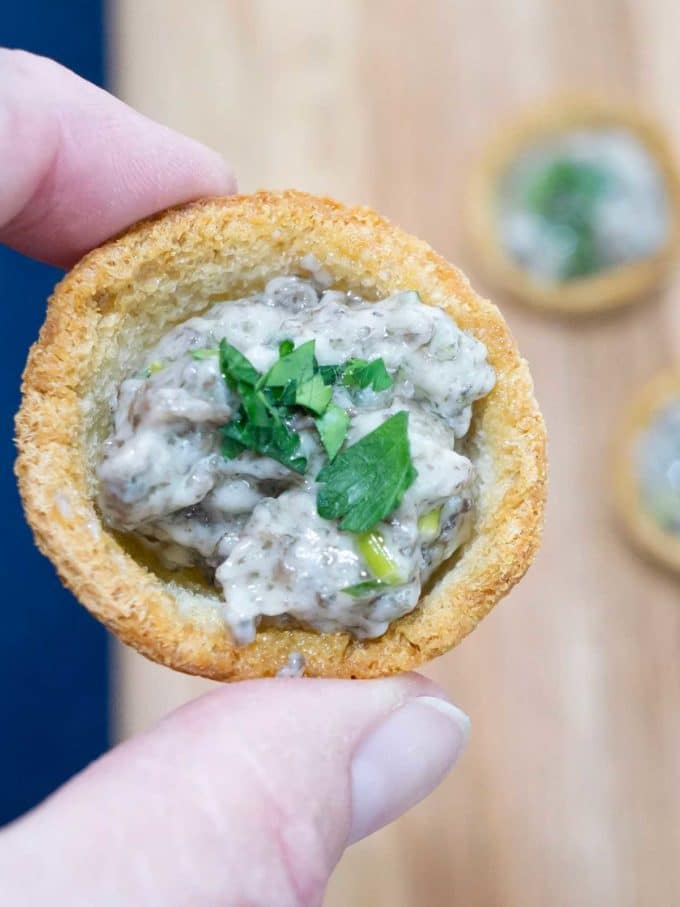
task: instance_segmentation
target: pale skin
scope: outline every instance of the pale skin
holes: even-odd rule
[[[321,904],[328,879],[345,847],[395,819],[434,789],[461,753],[467,737],[468,720],[432,683],[416,674],[375,681],[275,679],[227,685],[173,713],[153,729],[109,752],[27,815],[0,832],[0,900],[10,904],[129,905],[228,905],[274,907],[314,907]],[[129,224],[168,206],[203,196],[233,194],[237,185],[230,166],[215,152],[144,117],[52,61],[16,51],[0,50],[0,241],[32,257],[64,267]]]

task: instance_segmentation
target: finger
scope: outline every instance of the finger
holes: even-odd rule
[[[135,221],[171,205],[206,195],[230,194],[235,190],[235,179],[229,166],[217,153],[142,116],[112,96],[51,60],[20,51],[0,50],[0,241],[30,256],[62,266],[72,265],[83,253]]]
[[[467,733],[467,718],[421,677],[410,675],[376,681],[283,680],[250,682],[225,687],[179,710],[150,732],[115,749],[59,791],[41,807],[0,836],[0,863],[10,881],[21,887],[24,901],[32,903],[182,905],[201,904],[315,907],[321,903],[327,880],[345,846],[395,818],[434,788],[461,752]],[[41,874],[34,873],[36,853],[41,854]]]

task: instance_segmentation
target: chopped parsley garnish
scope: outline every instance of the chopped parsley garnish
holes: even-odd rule
[[[337,383],[342,374],[343,365],[323,365],[318,367],[325,384],[332,385]]]
[[[320,416],[324,413],[329,405],[332,395],[332,388],[325,384],[320,374],[317,373],[307,380],[301,383],[297,383],[295,397],[295,403],[307,409]]]
[[[297,433],[288,428],[281,419],[274,418],[270,425],[261,427],[254,425],[240,415],[222,428],[222,453],[228,460],[238,456],[245,450],[251,450],[274,459],[290,469],[301,474],[305,473],[307,466],[307,460],[301,453],[300,437]]]
[[[354,358],[347,361],[342,370],[342,383],[349,388],[364,389],[370,386],[374,391],[378,392],[388,389],[393,385],[393,381],[386,369],[383,359],[379,358],[370,361]]]
[[[340,449],[346,437],[349,423],[349,417],[346,411],[340,407],[330,403],[323,415],[315,420],[316,427],[323,445],[330,461],[333,461]]]
[[[408,413],[401,410],[356,443],[338,454],[334,461],[323,468],[316,477],[321,486],[317,495],[317,511],[325,519],[338,519],[340,529],[355,532],[367,532],[399,506],[404,493],[415,480],[417,473],[411,461],[408,437]]]
[[[280,353],[280,357],[261,380],[262,385],[270,387],[285,387],[290,381],[296,381],[298,385],[312,378],[315,364],[314,353],[315,342],[311,340],[288,352]],[[290,349],[285,340],[282,345],[286,349]]]
[[[224,339],[222,339],[219,346],[220,366],[223,376],[230,388],[235,389],[240,382],[254,387],[260,378],[260,374],[243,354]]]
[[[317,511],[323,518],[340,520],[340,529],[364,534],[398,506],[404,493],[417,476],[410,455],[407,430],[408,414],[400,411],[351,447],[341,451],[348,430],[349,416],[343,408],[332,403],[333,385],[340,381],[350,389],[387,390],[393,382],[381,358],[373,360],[351,359],[341,365],[319,366],[315,357],[315,340],[307,341],[296,348],[290,339],[279,344],[279,359],[262,375],[241,352],[223,339],[219,347],[220,370],[228,387],[239,395],[241,405],[237,415],[221,429],[221,450],[225,459],[235,459],[248,450],[270,457],[299,474],[306,473],[308,462],[302,452],[301,437],[290,425],[297,407],[311,413],[329,462],[316,477],[321,486],[317,496]],[[380,582],[394,582],[392,569],[377,570],[380,551],[373,552],[374,573]],[[201,359],[214,354],[210,348],[192,351],[194,358]]]
[[[243,382],[239,382],[236,386],[241,397],[243,409],[247,416],[249,422],[256,427],[267,427],[272,423],[272,419],[276,420],[278,414],[272,402],[268,400],[263,392],[252,387]]]
[[[600,166],[583,161],[575,161],[565,158],[558,158],[540,169],[528,187],[526,195],[526,205],[531,212],[541,217],[545,224],[545,229],[555,237],[555,242],[563,246],[568,243],[570,250],[561,267],[560,278],[566,280],[594,273],[602,266],[596,235],[597,206],[610,187],[611,175]]]
[[[228,386],[239,393],[242,405],[236,418],[222,428],[222,452],[226,459],[236,458],[245,450],[251,450],[270,457],[302,475],[306,471],[307,461],[301,452],[300,436],[286,424],[287,408],[274,399],[271,390],[266,387],[261,387],[262,377],[249,360],[223,339],[220,344],[220,364],[222,373]]]

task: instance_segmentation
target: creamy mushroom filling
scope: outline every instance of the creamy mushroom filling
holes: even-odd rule
[[[497,213],[501,242],[514,260],[540,280],[559,283],[582,277],[652,256],[667,242],[670,228],[669,198],[664,177],[650,153],[634,135],[622,129],[584,129],[564,134],[529,147],[507,168],[500,183],[497,201]]]
[[[100,509],[111,527],[136,535],[171,568],[199,567],[224,593],[223,615],[238,643],[251,642],[262,618],[311,627],[323,632],[345,630],[362,639],[382,635],[391,622],[416,608],[423,583],[466,539],[475,498],[475,470],[462,445],[470,426],[473,402],[490,392],[495,380],[482,343],[463,331],[441,309],[423,304],[416,292],[404,291],[374,302],[328,287],[323,271],[307,278],[288,276],[272,278],[261,293],[215,305],[168,332],[121,385],[112,406],[113,425],[98,466]]]
[[[641,505],[664,531],[680,536],[680,399],[666,406],[658,412],[638,441],[636,449],[636,455]]]

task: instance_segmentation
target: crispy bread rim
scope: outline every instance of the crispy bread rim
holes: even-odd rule
[[[541,309],[576,315],[608,310],[630,303],[651,292],[664,282],[677,254],[680,243],[680,181],[672,150],[662,129],[637,110],[606,105],[593,99],[573,98],[560,99],[534,109],[498,134],[482,153],[471,174],[465,205],[466,227],[471,246],[482,267],[496,285],[524,302]],[[562,284],[539,281],[511,258],[499,238],[496,210],[497,188],[505,170],[529,146],[552,135],[589,127],[618,127],[630,131],[643,145],[659,168],[667,186],[670,217],[668,240],[654,255],[636,262],[611,268],[594,276],[575,279]]]
[[[650,514],[641,506],[637,471],[635,463],[635,447],[638,440],[654,418],[665,406],[680,399],[680,366],[675,366],[658,374],[639,390],[626,412],[616,435],[614,451],[614,491],[618,511],[630,538],[641,552],[674,571],[680,572],[680,537],[662,529]]]
[[[31,350],[23,381],[23,400],[16,422],[18,456],[16,468],[23,504],[38,547],[51,559],[65,585],[119,638],[153,660],[184,672],[225,680],[272,676],[294,651],[304,654],[308,676],[372,678],[413,668],[458,644],[525,573],[539,545],[546,484],[545,428],[534,396],[531,376],[497,307],[475,295],[464,275],[421,242],[364,207],[347,208],[334,201],[294,191],[262,193],[206,200],[175,208],[138,224],[88,255],[56,286],[39,339]],[[220,613],[219,592],[179,581],[153,567],[103,524],[95,505],[95,469],[99,446],[110,428],[111,403],[118,385],[139,360],[139,356],[175,325],[200,312],[216,300],[237,298],[260,288],[272,275],[301,272],[300,258],[311,253],[331,272],[339,285],[378,299],[400,289],[416,289],[425,303],[443,308],[463,328],[485,343],[498,380],[495,389],[476,406],[469,447],[479,475],[479,499],[474,538],[430,581],[415,611],[393,623],[382,638],[361,642],[346,633],[321,634],[303,629],[263,628],[250,646],[236,647]]]

